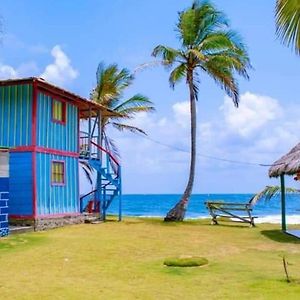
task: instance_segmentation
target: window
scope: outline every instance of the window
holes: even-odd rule
[[[52,106],[52,119],[55,123],[56,122],[64,124],[66,119],[66,109],[65,105],[67,105],[63,102],[55,99],[53,99]]]
[[[65,183],[65,165],[64,161],[52,161],[51,175],[51,179],[52,185],[64,185]]]

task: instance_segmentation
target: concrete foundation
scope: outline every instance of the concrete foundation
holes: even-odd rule
[[[77,215],[74,215],[58,217],[51,217],[31,219],[14,219],[10,218],[9,220],[9,224],[15,226],[31,226],[33,227],[35,231],[39,231],[46,230],[54,228],[61,227],[68,225],[84,223],[86,216],[81,214]]]

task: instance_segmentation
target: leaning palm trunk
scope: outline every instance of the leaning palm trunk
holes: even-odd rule
[[[187,74],[187,80],[189,85],[190,95],[190,108],[191,118],[190,122],[191,128],[191,155],[190,166],[189,177],[187,185],[183,194],[180,201],[169,211],[163,221],[183,221],[185,216],[186,209],[192,192],[195,174],[196,156],[196,105],[194,88],[193,83],[193,73],[192,71]]]

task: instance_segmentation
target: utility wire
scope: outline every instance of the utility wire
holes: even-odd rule
[[[196,155],[200,157],[201,157],[213,160],[221,161],[229,163],[239,164],[255,166],[266,167],[274,166],[274,164],[270,164],[254,162],[249,162],[234,160],[223,158],[213,156],[202,154],[197,153]],[[182,148],[176,147],[177,146],[172,146],[156,140],[152,138],[147,135],[137,134],[138,135],[154,143],[165,147],[170,149],[185,153],[190,153],[189,151]]]

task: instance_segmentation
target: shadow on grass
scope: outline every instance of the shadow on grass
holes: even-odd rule
[[[182,268],[178,267],[171,267],[173,268],[168,267],[164,267],[163,272],[167,274],[178,276],[181,276],[186,275],[186,271]]]
[[[128,217],[124,218],[124,220],[125,225],[137,225],[142,223],[145,224],[161,226],[168,227],[179,227],[196,226],[216,228],[222,227],[243,228],[248,229],[251,227],[247,224],[244,224],[237,222],[224,221],[219,223],[218,225],[211,225],[211,221],[209,218],[197,219],[187,219],[183,221],[173,222],[165,222],[163,218],[155,217],[149,217],[151,218],[143,217]]]
[[[254,227],[250,227],[249,224],[243,224],[236,222],[223,222],[216,225],[210,225],[217,228],[220,227],[237,228],[243,228],[249,230],[250,230]]]
[[[198,220],[194,220],[188,219],[183,221],[173,222],[165,222],[163,218],[140,218],[143,222],[147,224],[163,226],[170,227],[195,226],[204,225],[208,225],[209,223],[208,221],[204,219]]]
[[[262,233],[261,234],[270,239],[274,241],[280,242],[283,243],[287,243],[300,244],[300,239],[297,238],[282,232],[281,230],[264,230],[260,232]]]

